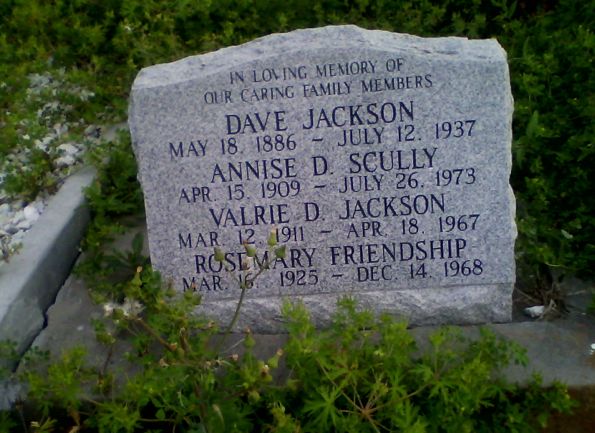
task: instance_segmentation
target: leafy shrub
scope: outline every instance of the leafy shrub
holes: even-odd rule
[[[143,213],[143,196],[137,177],[137,168],[136,161],[130,147],[130,135],[126,132],[121,132],[116,140],[104,143],[90,151],[89,160],[97,167],[98,171],[95,182],[84,191],[91,211],[92,218],[83,242],[86,256],[74,271],[92,281],[97,291],[117,292],[122,289],[109,278],[122,269],[125,275],[132,276],[138,266],[143,266],[148,260],[142,256],[142,238],[136,237],[131,251],[125,258],[122,254],[115,253],[111,255],[106,252],[106,245],[113,240],[115,235],[124,233],[131,223],[122,217]]]
[[[526,388],[508,384],[498,378],[500,370],[511,362],[526,364],[524,353],[517,345],[498,339],[493,333],[483,329],[479,340],[471,341],[462,338],[454,328],[442,328],[429,337],[429,347],[421,350],[421,355],[405,325],[387,317],[374,318],[368,311],[357,311],[354,301],[346,299],[340,303],[331,328],[321,332],[315,331],[303,308],[288,308],[290,339],[286,347],[287,365],[291,370],[290,380],[293,387],[285,404],[295,418],[299,419],[304,431],[363,432],[394,431],[419,432],[532,432],[545,425],[549,411],[544,405],[567,407],[569,402],[560,385],[544,392],[538,379]]]
[[[562,0],[556,10],[531,21],[531,25],[520,28],[509,42],[509,51],[515,108],[515,140],[513,148],[515,165],[512,179],[519,201],[520,250],[534,262],[545,264],[586,277],[595,277],[595,226],[593,218],[595,211],[593,172],[595,165],[595,122],[595,79],[592,73],[595,50],[595,9],[592,2],[575,2]]]
[[[256,340],[249,330],[244,331],[241,348],[236,344],[227,347],[217,324],[192,312],[201,299],[190,291],[180,295],[162,285],[159,276],[148,269],[139,268],[132,279],[122,286],[124,300],[104,303],[104,310],[111,320],[95,322],[97,337],[106,347],[106,359],[95,366],[88,365],[83,348],[75,348],[52,361],[30,362],[20,373],[29,386],[29,410],[20,405],[21,417],[40,431],[51,431],[59,426],[61,430],[109,432],[164,431],[234,432],[367,432],[390,431],[423,432],[531,432],[543,427],[552,411],[568,412],[573,405],[565,388],[558,384],[543,390],[537,378],[525,388],[502,381],[502,369],[511,363],[526,363],[522,349],[484,330],[478,340],[465,340],[452,328],[442,328],[429,337],[428,347],[418,348],[406,325],[387,316],[375,317],[371,312],[359,310],[353,300],[345,299],[340,302],[329,329],[316,332],[303,305],[287,303],[284,308],[289,333],[287,344],[267,359],[258,359],[254,354]]]

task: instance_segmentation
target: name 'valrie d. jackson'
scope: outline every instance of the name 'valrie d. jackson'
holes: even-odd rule
[[[375,102],[367,104],[347,105],[341,105],[330,108],[310,108],[307,112],[307,120],[301,125],[304,130],[323,128],[385,124],[389,124],[397,122],[414,121],[414,101],[398,102],[387,101],[382,103]]]

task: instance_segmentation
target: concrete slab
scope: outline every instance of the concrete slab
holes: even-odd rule
[[[529,381],[533,373],[538,372],[542,375],[544,385],[549,385],[555,381],[560,381],[572,387],[595,386],[595,351],[591,350],[591,345],[595,343],[595,317],[587,314],[581,309],[573,307],[570,301],[570,312],[562,318],[550,321],[530,321],[484,325],[498,335],[514,341],[526,348],[530,364],[527,368],[516,366],[510,367],[504,374],[512,382],[523,383]],[[35,345],[58,354],[62,351],[78,344],[85,344],[89,349],[89,361],[103,362],[106,350],[96,342],[89,319],[102,317],[103,313],[101,307],[93,304],[88,295],[88,289],[82,281],[72,276],[66,282],[55,303],[48,311],[48,325],[34,342]],[[286,340],[286,334],[257,334],[256,354],[265,357],[270,357],[278,348],[283,346]],[[436,326],[424,326],[411,329],[422,351],[427,342],[427,336],[436,330]],[[113,247],[129,251],[132,238],[138,232],[145,232],[144,224],[129,232],[114,243]],[[471,338],[478,338],[480,325],[460,326],[463,336]],[[231,337],[227,346],[234,346],[242,337],[239,333]]]

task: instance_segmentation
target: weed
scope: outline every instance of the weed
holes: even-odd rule
[[[248,432],[369,432],[392,431],[429,432],[533,432],[544,426],[552,412],[568,412],[573,406],[565,388],[559,384],[543,389],[538,378],[524,388],[502,380],[502,370],[512,363],[526,364],[527,360],[523,350],[485,330],[477,340],[466,340],[453,328],[441,328],[429,337],[427,348],[419,349],[405,324],[385,315],[378,317],[346,298],[339,302],[330,327],[321,331],[315,329],[307,311],[301,304],[288,302],[282,307],[289,334],[287,344],[268,359],[259,359],[253,354],[257,341],[249,330],[244,330],[242,352],[221,345],[219,324],[193,313],[201,298],[192,292],[177,293],[161,283],[159,276],[148,268],[139,268],[132,279],[123,285],[124,301],[104,304],[106,319],[96,324],[97,337],[106,347],[106,361],[94,366],[87,364],[84,348],[74,348],[55,360],[39,359],[25,363],[19,375],[29,386],[28,401],[37,411],[21,409],[24,422],[51,431],[59,426],[61,430],[110,432],[159,431]],[[15,419],[2,414],[1,422],[15,424]]]

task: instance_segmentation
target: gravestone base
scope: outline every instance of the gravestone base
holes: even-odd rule
[[[489,285],[436,288],[421,290],[379,291],[357,292],[350,294],[322,294],[294,297],[248,298],[243,301],[239,318],[234,331],[240,331],[247,327],[258,333],[273,333],[284,332],[284,320],[281,314],[283,303],[295,301],[303,303],[317,327],[322,328],[328,326],[339,299],[344,296],[353,296],[357,301],[358,306],[379,313],[387,313],[405,321],[409,324],[415,326],[434,325],[447,323],[452,324],[479,324],[489,322],[501,323],[511,321],[512,303],[512,285]],[[216,320],[223,321],[220,325],[225,326],[225,318],[232,318],[237,305],[237,300],[207,301],[202,303],[198,311]]]

